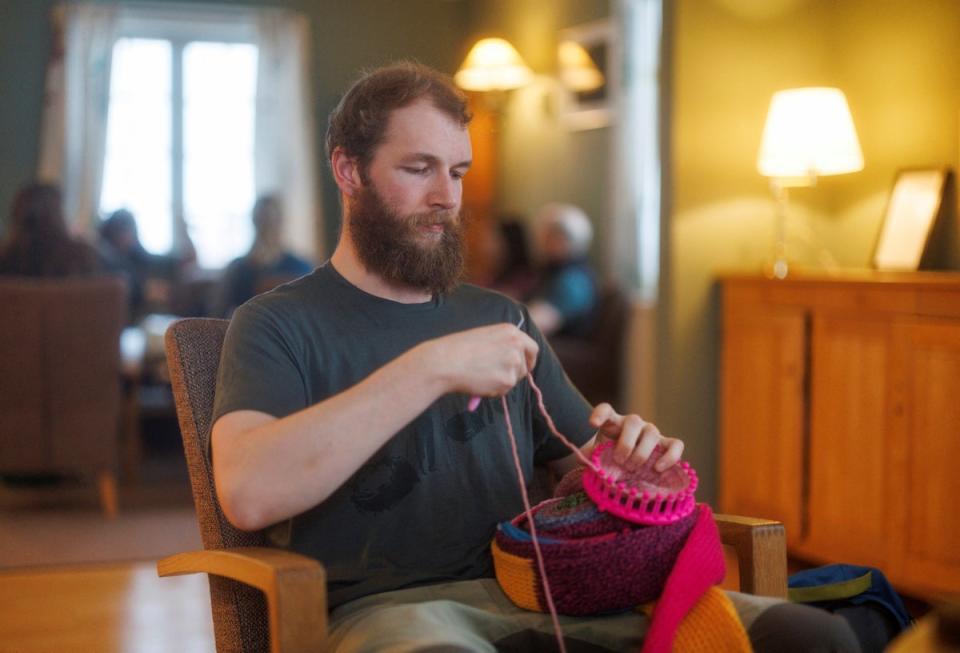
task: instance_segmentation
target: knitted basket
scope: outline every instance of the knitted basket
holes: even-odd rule
[[[696,519],[696,511],[667,525],[648,527],[629,523],[603,512],[582,491],[571,495],[547,500],[534,507],[533,513],[553,600],[560,614],[579,616],[627,610],[658,597]],[[545,612],[547,607],[533,545],[526,527],[526,516],[521,514],[509,522],[504,522],[498,527],[492,546],[496,577],[507,596],[521,608]]]
[[[619,465],[613,458],[613,442],[605,442],[594,449],[591,458],[598,471],[587,468],[583,475],[583,486],[586,492],[601,510],[607,511],[623,519],[640,524],[661,525],[674,523],[690,515],[695,507],[694,493],[698,485],[698,475],[687,462],[681,462],[662,472],[655,471],[654,466],[664,451],[658,446],[644,464],[636,469],[628,469]]]

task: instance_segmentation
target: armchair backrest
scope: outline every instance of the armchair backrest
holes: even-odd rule
[[[241,531],[232,526],[224,515],[217,500],[213,477],[210,443],[214,395],[221,350],[229,321],[220,319],[190,318],[177,321],[166,332],[165,345],[172,386],[203,546],[207,549],[268,545],[264,533]],[[269,650],[266,603],[260,591],[220,576],[210,575],[209,580],[217,653],[249,653]]]
[[[122,280],[115,278],[42,279],[0,278],[0,304],[5,312],[0,327],[0,471],[11,473],[114,473],[118,459],[121,389],[120,337],[125,320],[126,288]]]

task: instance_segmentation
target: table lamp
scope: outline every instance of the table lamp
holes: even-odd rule
[[[863,167],[863,157],[851,115],[844,94],[837,88],[811,87],[779,91],[773,95],[767,116],[757,163],[760,174],[770,178],[771,189],[777,201],[777,218],[775,236],[775,250],[771,273],[774,278],[786,278],[789,269],[786,247],[786,222],[788,202],[788,187],[814,186],[818,177],[860,171]]]

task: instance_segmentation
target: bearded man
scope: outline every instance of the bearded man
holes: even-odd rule
[[[226,517],[240,529],[268,529],[274,544],[320,559],[326,568],[331,619],[330,651],[490,651],[513,642],[551,641],[549,616],[515,609],[495,584],[489,547],[496,525],[523,510],[501,398],[505,395],[525,477],[530,478],[535,463],[545,463],[561,474],[577,465],[575,456],[553,437],[538,416],[527,374],[531,371],[559,430],[588,454],[599,439],[615,440],[616,456],[626,464],[641,464],[658,444],[666,450],[659,463],[663,469],[679,460],[684,445],[635,415],[621,416],[608,403],[591,408],[570,383],[524,307],[497,293],[460,283],[463,265],[461,204],[462,180],[472,160],[466,100],[446,76],[424,66],[403,63],[374,71],[353,84],[331,115],[326,147],[343,208],[342,233],[332,258],[309,275],[251,300],[235,312],[224,345],[215,402],[212,453],[217,494]],[[604,651],[637,646],[643,634],[641,614],[602,617],[581,630]],[[468,409],[473,395],[484,398],[475,412]]]

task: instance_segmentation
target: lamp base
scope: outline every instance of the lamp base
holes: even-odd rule
[[[778,279],[785,279],[788,275],[790,269],[790,265],[786,259],[779,258],[775,260],[767,266],[767,276]]]
[[[763,275],[770,279],[786,279],[791,276],[794,276],[803,270],[804,266],[796,262],[785,257],[774,257],[766,261],[763,265]]]

